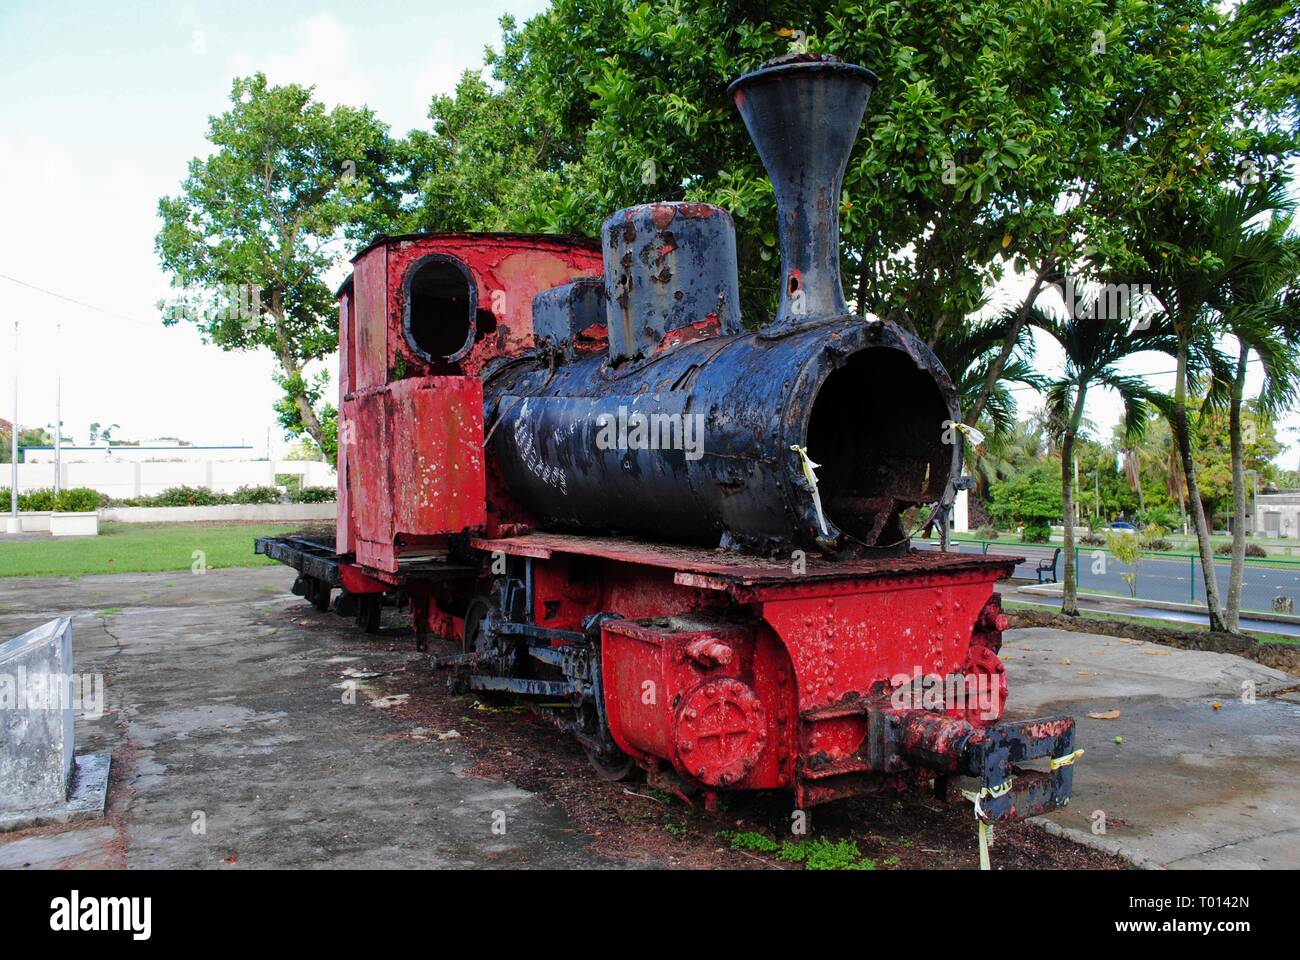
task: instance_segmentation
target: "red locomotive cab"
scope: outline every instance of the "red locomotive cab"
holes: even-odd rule
[[[381,238],[353,259],[354,273],[339,291],[340,395],[336,553],[354,555],[357,567],[395,576],[404,562],[445,555],[448,535],[482,531],[486,518],[482,370],[491,361],[533,348],[532,301],[537,292],[600,271],[600,253],[592,243],[571,238],[481,234],[445,234]]]

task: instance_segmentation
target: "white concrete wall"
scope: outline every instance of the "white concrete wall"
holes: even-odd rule
[[[86,446],[64,444],[60,452],[61,462],[173,461],[202,462],[216,460],[250,460],[257,456],[257,452],[252,446],[189,446],[167,445],[115,446],[102,445]],[[27,462],[55,462],[55,452],[53,447],[24,447],[22,451],[22,459]]]
[[[1257,536],[1272,537],[1300,537],[1300,493],[1276,493],[1274,494],[1261,494],[1255,504],[1256,516],[1253,528]]]
[[[969,492],[965,490],[959,490],[955,498],[953,504],[951,524],[953,532],[969,532],[970,528],[969,517]]]
[[[318,461],[281,460],[263,461],[162,462],[66,462],[62,464],[62,488],[88,487],[119,499],[155,495],[172,486],[204,486],[219,492],[232,492],[240,486],[273,485],[276,474],[295,474],[302,477],[304,486],[336,487],[336,474],[332,466]],[[55,487],[53,463],[19,463],[19,492]],[[7,464],[0,472],[0,486],[9,486],[12,468]]]

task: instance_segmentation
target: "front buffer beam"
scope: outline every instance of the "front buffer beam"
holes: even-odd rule
[[[1065,716],[1006,722],[982,728],[963,720],[918,710],[893,711],[889,725],[897,752],[912,763],[945,775],[954,774],[977,778],[981,783],[974,795],[977,818],[986,823],[998,823],[1029,818],[1069,804],[1074,762],[1084,751],[1075,749],[1075,719]],[[1047,758],[1046,770],[1020,768],[1020,763]]]

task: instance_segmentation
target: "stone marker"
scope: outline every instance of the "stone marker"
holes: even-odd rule
[[[81,692],[72,672],[71,622],[64,618],[54,620],[0,645],[0,831],[103,816],[110,756],[106,753],[74,757],[74,708]]]

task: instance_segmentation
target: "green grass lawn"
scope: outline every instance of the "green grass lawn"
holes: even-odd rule
[[[301,529],[302,524],[206,523],[187,522],[150,524],[102,523],[98,537],[41,539],[7,543],[0,539],[0,577],[51,576],[76,576],[132,572],[189,571],[196,562],[194,551],[203,551],[202,559],[208,568],[245,567],[277,564],[273,560],[253,554],[254,537],[279,535]]]

